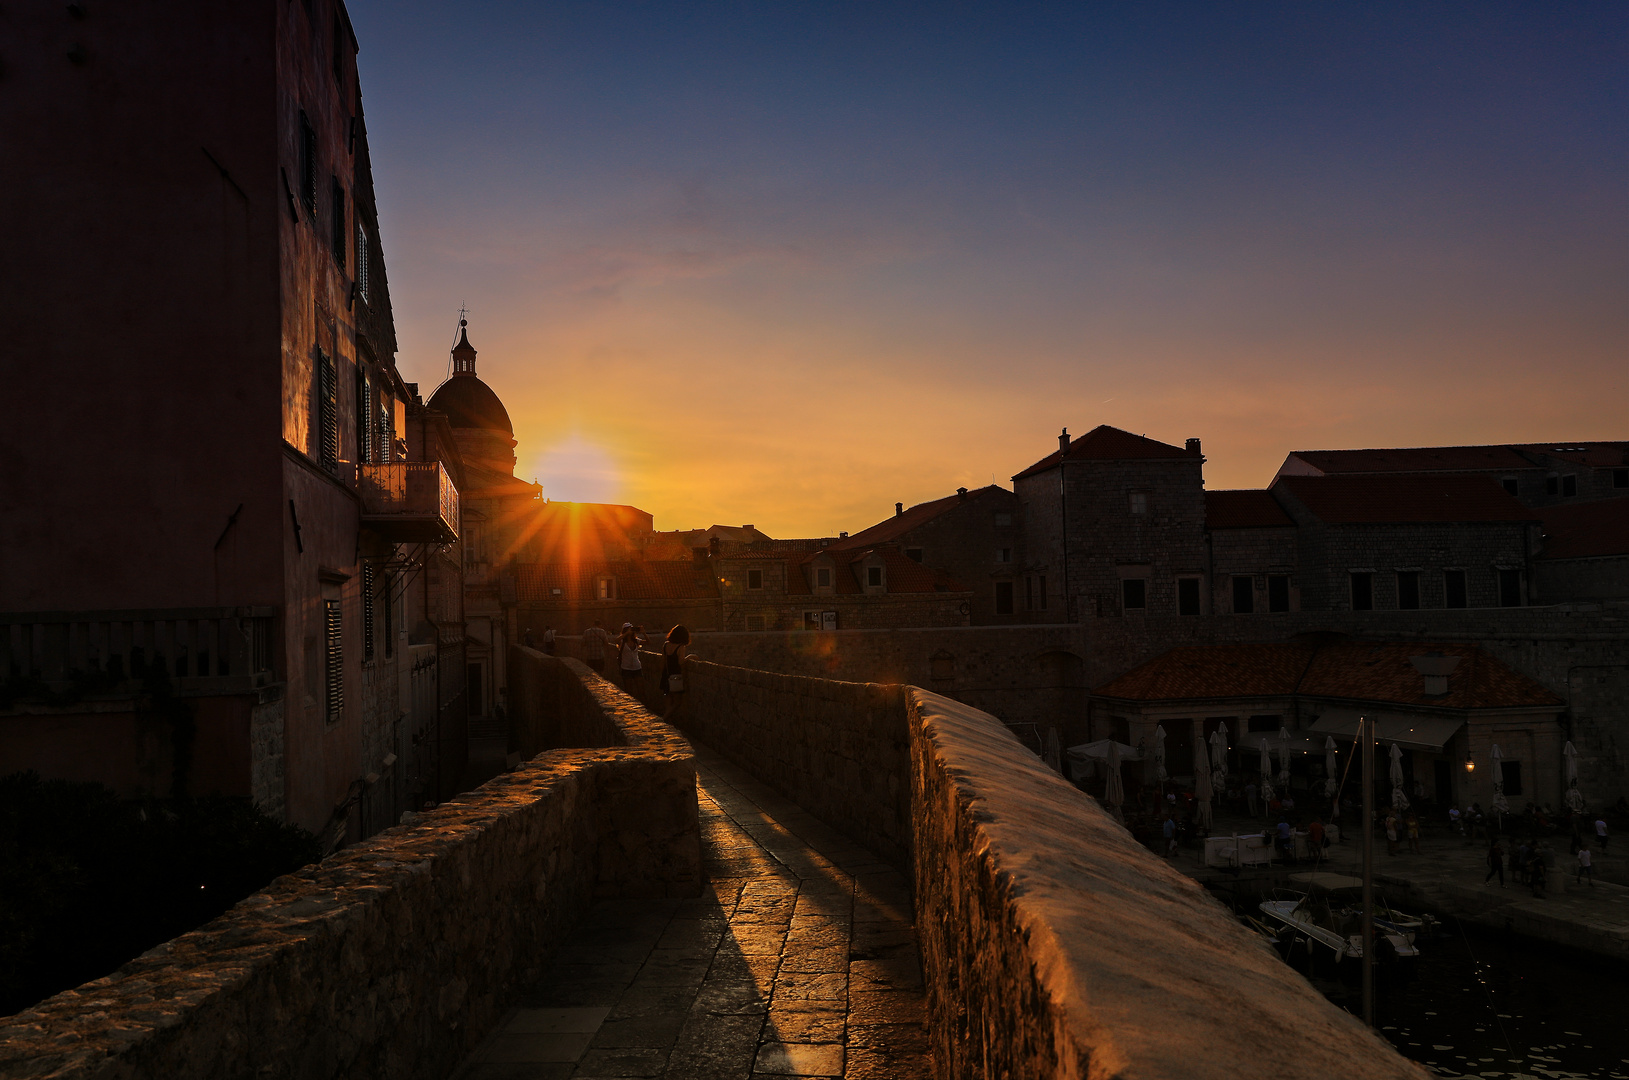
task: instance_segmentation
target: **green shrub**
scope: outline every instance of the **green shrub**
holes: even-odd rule
[[[0,778],[0,1016],[13,1013],[55,993],[106,974],[158,944],[205,923],[273,880],[320,857],[320,846],[311,833],[269,818],[245,799],[218,797],[139,802],[122,801],[103,785],[43,779],[27,771]]]

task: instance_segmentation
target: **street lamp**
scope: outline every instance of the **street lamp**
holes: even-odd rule
[[[1467,750],[1464,766],[1468,774],[1474,771],[1475,766],[1473,758],[1469,750]]]

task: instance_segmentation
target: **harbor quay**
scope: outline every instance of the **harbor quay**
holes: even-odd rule
[[[1521,839],[1507,835],[1500,839],[1507,859],[1502,888],[1497,873],[1488,881],[1488,840],[1482,834],[1469,841],[1444,822],[1422,819],[1418,853],[1409,851],[1407,840],[1400,840],[1398,854],[1388,854],[1384,833],[1377,827],[1373,859],[1375,884],[1391,902],[1405,909],[1416,907],[1490,929],[1515,933],[1540,941],[1629,962],[1629,859],[1614,840],[1605,854],[1591,840],[1594,880],[1577,881],[1576,862],[1564,833],[1542,838],[1554,859],[1540,898],[1511,871],[1507,857]],[[1169,860],[1173,867],[1225,896],[1255,896],[1296,885],[1288,876],[1316,869],[1359,876],[1362,868],[1361,834],[1355,828],[1339,830],[1340,840],[1330,844],[1320,859],[1309,856],[1288,862],[1276,855],[1270,863],[1237,868],[1205,866],[1203,846],[1181,847]],[[1278,822],[1239,814],[1217,813],[1210,837],[1258,835]],[[1311,817],[1298,815],[1302,832]]]

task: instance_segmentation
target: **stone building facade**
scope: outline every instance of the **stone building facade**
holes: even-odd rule
[[[50,776],[106,782],[123,794],[215,793],[242,796],[338,845],[394,820],[404,795],[401,721],[411,678],[406,614],[424,603],[424,552],[455,541],[460,526],[454,468],[410,451],[404,439],[412,395],[400,378],[351,24],[340,0],[300,3],[133,5],[13,12],[15,40],[33,43],[6,56],[7,79],[17,92],[5,110],[0,182],[21,207],[8,226],[6,296],[32,316],[13,337],[16,355],[29,359],[7,375],[15,417],[1,441],[0,497],[9,517],[0,535],[0,676],[9,686],[0,720],[0,773],[31,766]]]

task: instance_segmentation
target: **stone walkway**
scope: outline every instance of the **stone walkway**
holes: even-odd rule
[[[899,873],[704,747],[697,745],[698,790],[708,884],[699,900],[605,901],[593,908],[552,958],[547,976],[521,996],[498,1029],[455,1074],[455,1080],[564,1080],[568,1078],[652,1077],[710,1080],[804,1076],[883,1080],[926,1080],[931,1074],[924,1031],[920,965],[907,884]]]

